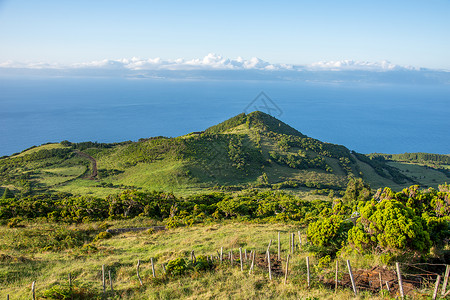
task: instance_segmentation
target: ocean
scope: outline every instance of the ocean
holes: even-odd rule
[[[73,142],[89,141],[106,142],[117,142],[155,136],[175,137],[195,131],[201,131],[242,112],[257,109],[270,113],[308,136],[327,142],[339,144],[361,153],[386,153],[427,152],[445,154],[450,154],[450,86],[440,85],[401,85],[350,83],[313,83],[293,81],[176,80],[109,78],[0,78],[0,156],[19,152],[34,145],[65,140]],[[263,98],[254,99],[263,92]]]

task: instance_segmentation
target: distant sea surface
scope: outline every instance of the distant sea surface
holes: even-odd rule
[[[155,136],[175,137],[195,131],[201,131],[244,111],[260,92],[264,92],[280,110],[272,111],[273,115],[306,135],[327,142],[344,145],[350,149],[363,153],[379,152],[386,153],[425,152],[450,154],[450,86],[434,85],[375,85],[348,83],[316,83],[269,81],[205,81],[109,78],[0,78],[0,156],[19,152],[34,145],[65,140],[73,142],[91,141],[104,142],[117,142]],[[251,105],[249,112],[256,107],[265,112],[265,105],[258,100]]]

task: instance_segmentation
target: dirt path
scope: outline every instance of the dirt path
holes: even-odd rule
[[[78,150],[75,150],[75,151],[77,154],[90,160],[92,164],[92,174],[87,178],[91,180],[97,179],[96,178],[98,174],[97,167],[97,163],[95,159],[91,156]]]

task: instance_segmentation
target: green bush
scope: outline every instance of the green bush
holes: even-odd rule
[[[349,243],[355,248],[361,251],[389,252],[401,255],[409,253],[416,253],[427,254],[431,247],[431,242],[429,233],[427,231],[425,220],[415,214],[414,210],[406,206],[402,203],[394,199],[385,199],[378,203],[374,200],[367,202],[365,206],[361,209],[361,216],[358,220],[358,224],[349,231],[348,238]]]
[[[318,247],[317,250],[320,255],[321,256],[327,253],[333,254],[338,251],[347,240],[347,234],[349,229],[353,223],[344,221],[343,217],[339,215],[332,215],[329,217],[324,217],[320,219],[315,222],[310,223],[308,227],[308,239],[314,246]]]
[[[166,267],[166,271],[168,275],[176,276],[179,275],[184,275],[188,270],[188,265],[185,260],[184,258],[178,258],[168,262]]]
[[[23,225],[19,223],[23,220],[23,219],[19,217],[17,217],[9,219],[8,224],[7,222],[7,227],[10,228],[15,228],[26,227]]]
[[[94,239],[93,242],[95,242],[102,239],[108,239],[112,237],[112,234],[106,231],[102,231],[104,232],[100,232]]]

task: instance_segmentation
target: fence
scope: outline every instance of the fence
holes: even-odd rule
[[[433,300],[440,296],[444,298],[450,295],[450,290],[447,290],[450,269],[450,265],[442,264],[418,263],[414,264],[406,263],[396,263],[395,270],[378,266],[368,270],[361,269],[353,270],[350,261],[341,262],[337,260],[335,266],[331,268],[311,266],[309,256],[305,257],[304,266],[297,268],[295,273],[289,269],[293,259],[301,259],[295,256],[307,242],[306,236],[302,237],[300,233],[288,233],[289,243],[287,249],[282,250],[281,243],[281,235],[279,231],[275,251],[271,251],[275,247],[270,239],[267,246],[263,245],[255,249],[226,249],[222,247],[213,254],[206,255],[207,260],[216,264],[227,264],[231,267],[239,267],[241,272],[248,272],[249,277],[257,270],[267,273],[267,280],[271,281],[277,278],[282,279],[286,285],[291,277],[301,277],[308,289],[315,283],[320,283],[335,291],[341,288],[352,289],[355,295],[360,291],[369,291],[373,293],[387,294],[391,296],[403,298],[414,290],[426,288],[434,285],[432,297]],[[114,294],[112,272],[102,265],[101,272],[101,284],[104,294]],[[136,277],[142,287],[144,284],[140,275],[141,260],[137,260]],[[151,257],[152,278],[157,277],[157,265]],[[35,300],[37,282],[33,281],[31,288],[31,298]],[[163,277],[166,273],[166,263],[159,264],[158,272],[162,272]],[[194,264],[196,260],[195,251],[190,251],[190,259]],[[69,272],[68,277],[69,286],[72,286],[72,276]],[[283,254],[287,255],[286,259],[282,258]],[[109,283],[109,291],[108,291],[107,283]],[[10,299],[8,294],[6,299]]]

